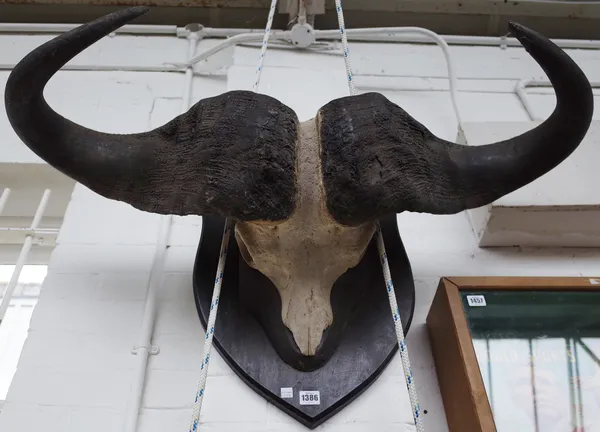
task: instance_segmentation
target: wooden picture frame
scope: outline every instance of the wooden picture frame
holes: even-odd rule
[[[476,354],[461,297],[461,291],[512,290],[535,291],[600,291],[600,278],[588,277],[442,277],[440,281],[426,320],[438,381],[450,432],[496,432],[496,428]]]

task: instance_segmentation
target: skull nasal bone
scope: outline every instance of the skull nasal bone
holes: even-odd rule
[[[306,356],[314,356],[320,344],[325,330],[333,323],[333,315],[330,300],[331,284],[313,280],[309,281],[295,280],[282,295],[282,319],[284,323],[292,333],[297,346],[302,354]]]

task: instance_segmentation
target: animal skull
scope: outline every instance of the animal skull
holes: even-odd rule
[[[320,149],[316,120],[312,119],[299,125],[298,133],[296,171],[297,196],[295,210],[287,220],[276,223],[264,223],[242,222],[236,224],[236,237],[242,256],[249,265],[269,277],[280,293],[282,305],[282,321],[290,330],[301,353],[307,356],[314,355],[320,343],[322,335],[332,322],[333,318],[330,300],[331,287],[342,274],[359,263],[370,241],[375,229],[375,223],[371,221],[357,226],[345,226],[335,221],[327,211],[319,157]]]
[[[527,184],[553,169],[575,150],[587,132],[593,113],[593,94],[587,78],[569,56],[542,35],[513,22],[509,29],[546,72],[556,90],[557,104],[553,114],[539,126],[519,136],[501,142],[473,147],[460,145],[440,139],[396,105],[380,94],[370,93],[337,99],[322,107],[314,118],[301,124],[293,110],[272,97],[245,91],[233,91],[197,102],[190,110],[153,131],[128,135],[105,134],[82,127],[60,116],[47,105],[42,93],[47,82],[65,63],[101,38],[146,12],[146,8],[136,7],[107,15],[55,38],[32,51],[13,70],[6,85],[5,101],[9,122],[25,144],[52,166],[106,198],[123,201],[142,211],[179,215],[219,215],[236,221],[235,236],[245,262],[268,277],[278,289],[282,303],[282,320],[292,333],[299,350],[308,357],[316,354],[324,332],[334,319],[330,303],[331,286],[341,275],[359,263],[381,216],[407,211],[448,215],[487,204]]]

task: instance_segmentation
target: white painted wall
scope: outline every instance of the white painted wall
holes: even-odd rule
[[[20,363],[0,417],[0,431],[43,430],[57,432],[120,431],[136,358],[130,352],[140,331],[146,287],[160,218],[102,198],[78,184],[73,195],[32,322]],[[397,220],[416,276],[417,296],[416,316],[407,340],[428,432],[442,432],[447,430],[424,322],[439,277],[454,275],[600,275],[600,251],[593,249],[479,250],[465,213],[452,216],[401,214]],[[161,347],[160,355],[151,358],[139,430],[145,432],[184,431],[188,425],[197,380],[203,339],[191,292],[191,273],[201,227],[201,217],[175,217],[159,304],[154,343]],[[51,104],[60,112],[87,126],[109,132],[134,132],[158,126],[179,113],[184,78],[179,74],[126,72],[61,72],[51,81],[46,93]],[[454,139],[458,130],[448,95],[444,58],[437,47],[393,44],[352,44],[352,61],[361,91],[376,89],[398,103],[442,138]],[[515,82],[523,78],[544,78],[543,72],[523,50],[476,47],[452,47],[460,83],[459,103],[464,121],[527,121],[527,116],[512,90]],[[341,56],[269,50],[260,91],[276,96],[297,111],[301,119],[308,119],[325,102],[347,94],[343,61]],[[213,353],[201,422],[207,430],[218,432],[244,431],[251,432],[299,431],[306,430],[254,393]],[[327,432],[410,431],[411,413],[400,362],[398,357],[366,393],[319,429]],[[183,61],[187,42],[169,37],[153,38],[120,36],[106,39],[79,56],[73,63],[84,65],[159,65],[168,61]],[[194,101],[232,89],[251,88],[258,50],[238,47],[201,66],[215,74],[194,79]],[[46,36],[0,36],[0,63],[16,62]],[[10,130],[4,113],[0,113],[0,158],[27,161],[32,157]],[[600,80],[600,51],[570,51],[591,79]],[[555,101],[551,92],[532,96],[532,103],[542,115],[549,115]],[[207,41],[200,43],[200,51],[214,43]],[[8,75],[0,72],[0,82]]]

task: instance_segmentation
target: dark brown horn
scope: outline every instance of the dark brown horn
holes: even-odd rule
[[[295,112],[274,98],[246,91],[232,91],[219,96],[202,100],[185,113],[159,128],[148,132],[125,135],[101,133],[78,125],[56,113],[44,100],[43,91],[47,82],[61,67],[83,50],[128,22],[147,12],[148,8],[135,7],[107,15],[63,34],[33,50],[13,70],[6,85],[5,101],[8,118],[17,135],[38,156],[63,173],[105,197],[126,202],[141,210],[165,214],[215,214],[240,220],[280,220],[289,217],[294,208],[295,188],[294,178],[296,133],[298,121]]]
[[[508,140],[480,146],[465,146],[439,139],[402,109],[379,94],[372,93],[339,99],[323,107],[319,113],[322,148],[322,168],[328,208],[333,217],[342,224],[355,225],[377,218],[385,214],[407,211],[437,214],[450,214],[486,205],[542,176],[567,158],[580,144],[587,132],[593,116],[593,93],[589,82],[584,73],[566,53],[545,37],[519,24],[510,23],[509,29],[548,75],[556,94],[556,107],[550,117],[534,129]]]

